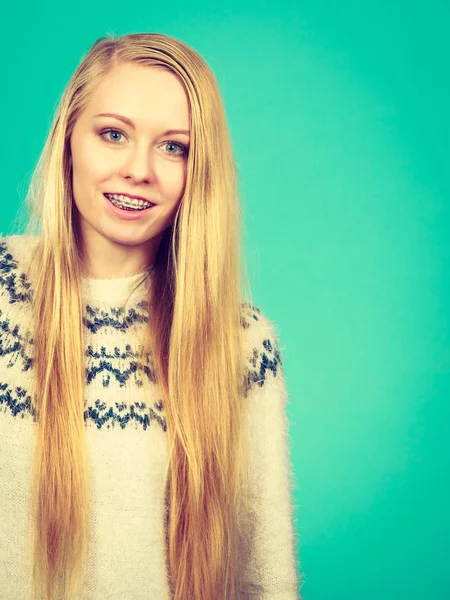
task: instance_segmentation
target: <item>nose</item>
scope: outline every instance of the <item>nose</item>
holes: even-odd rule
[[[149,183],[156,180],[156,175],[154,161],[155,160],[145,145],[141,146],[137,145],[131,149],[124,164],[121,169],[121,175],[126,178],[131,177],[134,181],[139,182],[143,181]]]

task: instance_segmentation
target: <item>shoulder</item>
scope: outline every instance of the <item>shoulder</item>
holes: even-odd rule
[[[10,239],[15,236],[10,236],[0,235],[0,271],[2,275],[7,273],[16,268],[17,268],[17,264],[10,252]]]
[[[35,245],[36,239],[35,237],[23,234],[16,234],[12,235],[0,235],[0,269],[2,273],[7,272],[13,269],[17,269],[21,266],[25,266],[31,248]]]
[[[277,324],[267,316],[259,306],[247,303],[241,303],[241,324],[244,329],[244,354],[246,374],[246,396],[251,387],[257,386],[263,387],[268,380],[279,377],[282,371],[283,359],[279,333]]]
[[[244,329],[248,330],[250,337],[254,337],[256,335],[265,335],[278,336],[278,332],[276,323],[267,317],[267,315],[263,312],[262,308],[254,304],[243,302],[241,304],[241,324]]]
[[[21,234],[6,236],[0,234],[0,295],[8,299],[8,303],[13,303],[19,301],[25,301],[29,299],[29,283],[25,275],[27,268],[30,251],[34,244],[35,238]]]
[[[261,345],[267,348],[271,345],[275,346],[279,349],[279,344],[280,336],[278,327],[275,321],[271,319],[263,312],[262,308],[256,305],[242,302],[241,307],[241,325],[245,331],[245,342],[248,348],[255,345]]]

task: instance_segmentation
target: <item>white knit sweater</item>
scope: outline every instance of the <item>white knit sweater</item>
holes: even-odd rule
[[[146,289],[137,288],[127,306],[128,324],[120,307],[139,276],[102,280],[83,279],[84,318],[86,349],[86,398],[85,423],[91,474],[90,498],[92,515],[90,560],[85,565],[79,600],[169,600],[163,527],[165,472],[168,461],[167,432],[164,408],[159,397],[144,397],[140,378],[147,375],[134,369],[139,335],[147,321]],[[246,353],[248,360],[249,390],[245,400],[248,404],[253,484],[248,521],[253,535],[249,541],[251,552],[240,561],[246,565],[240,580],[241,598],[256,600],[297,600],[300,596],[292,499],[293,483],[288,442],[288,423],[285,408],[287,397],[275,327],[257,307],[244,304],[242,324],[246,331]],[[33,360],[27,340],[31,335],[30,305],[32,286],[23,274],[31,242],[24,235],[0,237],[0,600],[27,600],[31,598],[30,513],[29,477],[36,424],[29,390],[33,371]]]

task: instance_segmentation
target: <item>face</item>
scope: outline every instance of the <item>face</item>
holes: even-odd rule
[[[111,276],[115,273],[130,274],[152,264],[164,231],[172,223],[185,189],[189,140],[189,103],[184,87],[173,73],[159,69],[124,62],[115,67],[100,82],[84,111],[79,115],[71,137],[73,199],[79,214],[80,231],[83,243],[83,254],[91,277]],[[105,193],[140,197],[155,205],[143,211],[127,211],[122,203],[119,209],[105,197]],[[118,116],[104,116],[108,113]]]

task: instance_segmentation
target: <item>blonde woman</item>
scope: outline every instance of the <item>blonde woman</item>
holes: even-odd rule
[[[287,397],[275,327],[252,302],[241,259],[241,217],[234,165],[223,105],[215,78],[203,59],[186,44],[162,34],[136,34],[104,37],[95,42],[71,78],[62,97],[27,195],[29,218],[25,232],[0,239],[0,434],[1,532],[0,597],[6,600],[169,600],[226,600],[230,599],[293,600],[300,596],[292,502],[292,483],[285,408]]]

